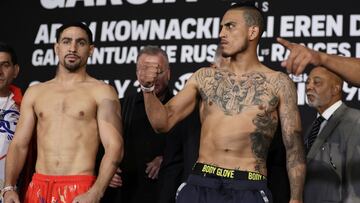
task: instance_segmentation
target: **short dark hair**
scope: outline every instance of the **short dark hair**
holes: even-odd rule
[[[254,25],[259,27],[260,34],[259,36],[261,37],[264,31],[265,24],[263,12],[257,7],[256,6],[254,1],[241,1],[231,4],[231,5],[227,10],[227,11],[232,10],[243,10],[244,12],[244,18],[247,25],[248,26],[254,26]]]
[[[165,60],[166,64],[166,65],[169,69],[169,64],[168,57],[167,53],[162,49],[160,47],[152,45],[148,45],[144,47],[143,47],[138,54],[137,59],[138,60],[140,56],[144,54],[153,55],[157,55],[159,54],[163,56]]]
[[[70,23],[66,23],[62,25],[62,26],[57,29],[56,34],[56,41],[59,42],[60,38],[60,36],[64,30],[70,27],[77,27],[83,29],[87,34],[89,41],[89,42],[92,46],[93,42],[93,35],[91,31],[88,26],[81,22],[72,22]]]
[[[18,64],[17,57],[16,53],[12,47],[4,42],[0,42],[0,52],[5,52],[9,54],[11,58],[11,61],[13,64],[14,65]]]

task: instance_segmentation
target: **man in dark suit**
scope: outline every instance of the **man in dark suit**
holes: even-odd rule
[[[315,121],[305,137],[305,145],[307,153],[307,173],[304,194],[304,203],[330,202],[345,202],[347,203],[360,202],[360,175],[358,168],[360,168],[360,150],[359,146],[360,142],[360,111],[346,106],[341,100],[342,96],[342,79],[337,75],[323,67],[315,67],[310,73],[309,77],[306,83],[306,92],[309,106],[317,110],[317,118],[323,117],[317,126]]]
[[[175,199],[176,191],[180,184],[185,181],[192,167],[196,160],[200,137],[200,123],[198,111],[193,113],[172,129],[169,133],[161,134],[157,134],[152,128],[146,115],[144,103],[143,95],[140,91],[139,93],[125,97],[121,102],[122,106],[122,113],[125,148],[124,158],[117,172],[114,176],[102,200],[105,203],[138,203],[142,202],[153,203],[175,203]],[[137,64],[137,69],[147,63],[151,63],[159,66],[159,77],[154,86],[154,92],[161,102],[167,103],[173,96],[168,85],[170,78],[170,68],[167,53],[157,46],[146,46],[138,53]]]

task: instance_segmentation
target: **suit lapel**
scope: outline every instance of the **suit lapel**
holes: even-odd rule
[[[340,122],[343,115],[346,111],[349,108],[344,104],[342,104],[333,114],[329,119],[324,127],[316,139],[309,152],[307,155],[307,159],[308,161],[313,159],[315,157],[316,153],[320,151],[320,149],[323,145],[327,139],[332,133],[333,131]]]

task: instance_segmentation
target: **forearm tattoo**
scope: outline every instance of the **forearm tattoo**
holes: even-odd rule
[[[282,131],[284,143],[286,149],[287,157],[287,166],[289,178],[291,189],[291,197],[294,199],[302,199],[302,194],[305,177],[305,156],[304,151],[303,140],[301,136],[301,123],[299,114],[297,106],[297,93],[293,83],[289,77],[285,74],[281,74],[276,82],[276,86],[283,99],[280,114],[280,118],[282,127]]]

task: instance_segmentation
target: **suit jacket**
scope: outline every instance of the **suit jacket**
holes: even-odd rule
[[[304,203],[337,202],[342,202],[347,203],[360,202],[360,134],[360,111],[346,106],[344,103],[332,114],[327,123],[318,136],[306,157],[307,161],[307,172],[304,191]],[[307,135],[311,132],[309,128]]]

